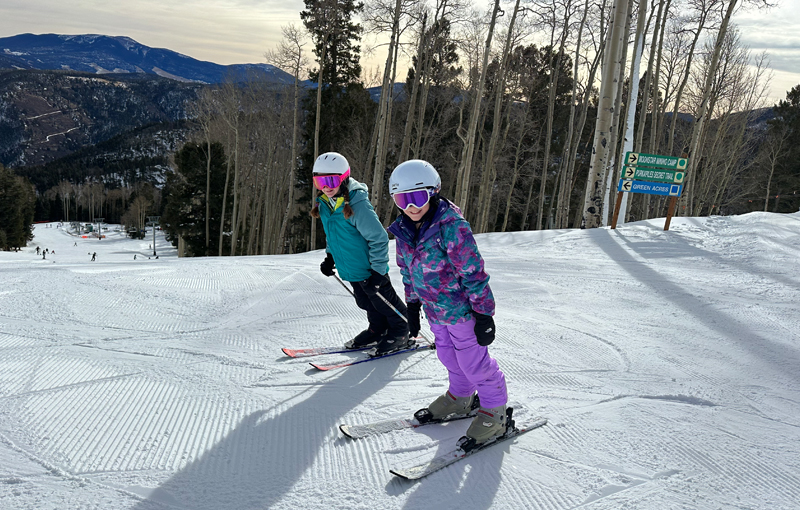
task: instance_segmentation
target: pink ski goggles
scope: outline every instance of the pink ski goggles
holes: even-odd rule
[[[418,209],[423,208],[428,203],[430,199],[436,192],[428,187],[423,189],[413,190],[395,193],[393,196],[394,201],[399,208],[405,211],[412,205]]]
[[[344,181],[350,174],[350,168],[343,174],[317,175],[313,175],[313,180],[316,187],[321,190],[326,186],[333,189],[341,185],[342,181]]]

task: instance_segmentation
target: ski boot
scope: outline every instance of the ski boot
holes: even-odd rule
[[[369,351],[369,356],[374,357],[381,356],[412,347],[416,344],[416,340],[409,338],[408,332],[400,336],[395,336],[387,335],[382,337],[375,348]]]
[[[511,413],[507,413],[506,405],[490,408],[481,407],[477,413],[466,433],[459,441],[457,445],[465,451],[484,444],[492,442],[506,433]]]
[[[419,423],[427,423],[433,421],[441,421],[449,418],[466,417],[479,407],[479,399],[477,395],[472,395],[468,397],[456,397],[448,391],[445,394],[440,396],[426,408],[420,410],[415,413],[415,417]]]
[[[357,335],[357,336],[345,343],[345,349],[361,349],[377,343],[386,332],[381,333],[374,331],[372,328],[368,328]]]

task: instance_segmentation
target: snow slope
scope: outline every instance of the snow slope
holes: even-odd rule
[[[629,224],[617,229],[542,231],[477,236],[497,301],[498,338],[490,349],[507,375],[510,397],[520,419],[542,415],[550,420],[545,427],[488,450],[414,483],[393,478],[387,470],[411,465],[448,448],[467,429],[467,421],[353,441],[342,437],[336,426],[409,415],[446,390],[446,375],[434,352],[424,351],[328,372],[315,372],[304,359],[286,359],[279,348],[337,345],[361,330],[367,320],[345,289],[318,272],[322,251],[286,256],[183,259],[160,237],[157,260],[148,258],[150,240],[130,241],[115,233],[103,240],[75,238],[61,229],[37,225],[34,242],[20,253],[0,253],[0,509],[249,509],[254,508],[443,509],[796,509],[800,500],[800,214],[751,213],[740,217],[674,218],[670,232],[662,232],[663,219]],[[56,251],[44,260],[35,254],[36,246]],[[348,358],[347,354],[323,356],[323,362]],[[392,280],[400,291],[399,275],[393,265]]]

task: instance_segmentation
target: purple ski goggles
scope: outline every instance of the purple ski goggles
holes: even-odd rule
[[[408,207],[413,206],[418,209],[423,208],[429,201],[432,196],[436,193],[435,190],[428,188],[413,190],[395,193],[393,196],[394,201],[399,208],[405,211]]]
[[[316,187],[321,190],[326,186],[332,189],[340,186],[341,182],[347,178],[350,174],[350,168],[343,174],[313,175],[313,180]]]

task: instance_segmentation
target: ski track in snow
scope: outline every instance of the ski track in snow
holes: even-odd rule
[[[503,233],[477,236],[497,302],[498,340],[489,348],[505,373],[517,419],[547,416],[547,426],[486,450],[415,483],[393,478],[388,469],[410,466],[449,450],[469,425],[469,419],[350,441],[338,432],[339,423],[359,424],[410,415],[447,389],[446,374],[433,351],[422,351],[321,374],[308,368],[308,359],[287,359],[279,349],[340,345],[367,325],[347,290],[317,271],[324,252],[262,257],[179,259],[163,237],[158,238],[159,259],[146,259],[152,237],[136,242],[111,232],[105,241],[80,238],[37,224],[34,242],[21,252],[0,255],[0,509],[96,508],[103,509],[399,508],[652,509],[797,509],[800,492],[800,214],[754,213],[738,217],[675,218],[668,233],[659,219],[608,229]],[[356,353],[321,356],[320,361],[346,360]],[[56,251],[44,260],[35,254],[36,246]],[[392,261],[392,282],[401,293],[399,274]]]

